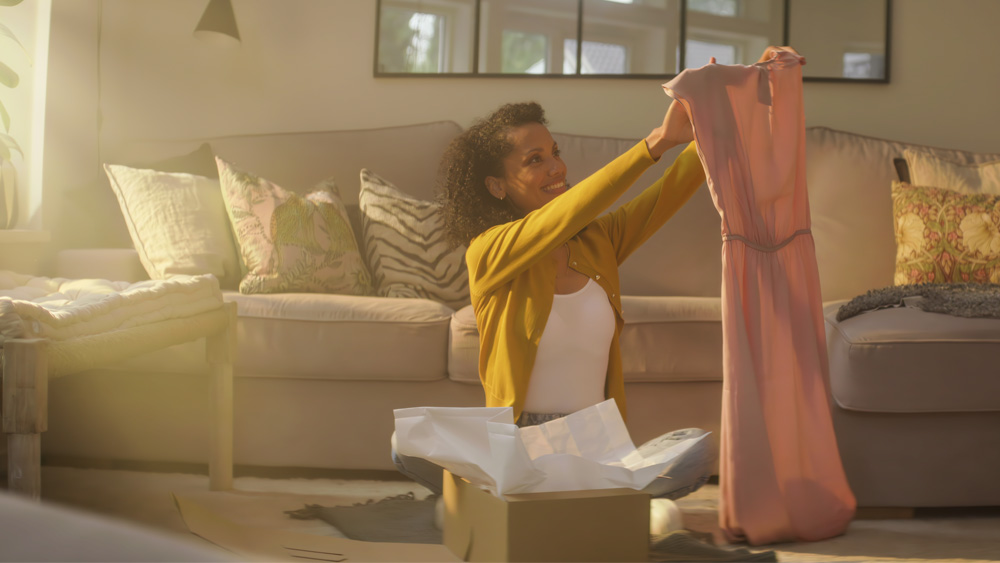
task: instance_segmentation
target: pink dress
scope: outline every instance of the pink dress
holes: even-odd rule
[[[685,71],[663,86],[667,93],[684,104],[693,123],[698,150],[715,204],[722,218],[722,287],[724,376],[720,465],[720,526],[731,541],[744,540],[754,545],[788,541],[815,541],[842,534],[853,517],[856,503],[843,471],[829,409],[828,368],[819,279],[812,236],[805,178],[805,139],[800,58],[783,51],[769,61],[750,66],[713,64]]]

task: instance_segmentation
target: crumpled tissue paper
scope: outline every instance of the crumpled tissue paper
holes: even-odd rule
[[[610,399],[564,417],[536,426],[520,428],[514,424],[512,407],[459,408],[447,407],[418,407],[395,410],[396,449],[399,454],[426,459],[501,497],[508,494],[618,488],[641,489],[651,482],[682,454],[700,440],[690,440],[650,457],[644,457],[634,446],[614,400]]]

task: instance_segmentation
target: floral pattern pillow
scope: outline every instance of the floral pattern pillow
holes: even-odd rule
[[[916,186],[895,181],[892,188],[893,217],[897,250],[894,284],[898,285],[924,283],[972,282],[984,283],[1000,283],[1000,195],[979,194],[965,194],[942,188]]]
[[[234,231],[246,272],[239,286],[240,292],[245,294],[298,292],[367,295],[372,293],[371,279],[360,252],[344,206],[333,180],[323,181],[313,192],[303,196],[240,169],[217,157],[223,197]]]

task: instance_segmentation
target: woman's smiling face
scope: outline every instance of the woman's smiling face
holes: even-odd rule
[[[510,199],[512,204],[524,214],[538,209],[568,189],[566,178],[567,167],[561,158],[558,147],[547,128],[540,123],[531,123],[512,129],[507,136],[514,148],[504,160],[504,170],[505,174],[503,178],[489,178],[487,182],[493,195],[498,197],[502,194]]]

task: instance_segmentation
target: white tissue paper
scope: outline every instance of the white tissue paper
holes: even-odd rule
[[[650,457],[643,457],[634,446],[614,400],[610,399],[564,417],[536,426],[519,428],[514,424],[512,407],[463,408],[419,407],[395,410],[396,449],[399,454],[426,459],[501,497],[507,494],[617,488],[642,489],[651,482],[679,456],[700,440],[690,440]]]

